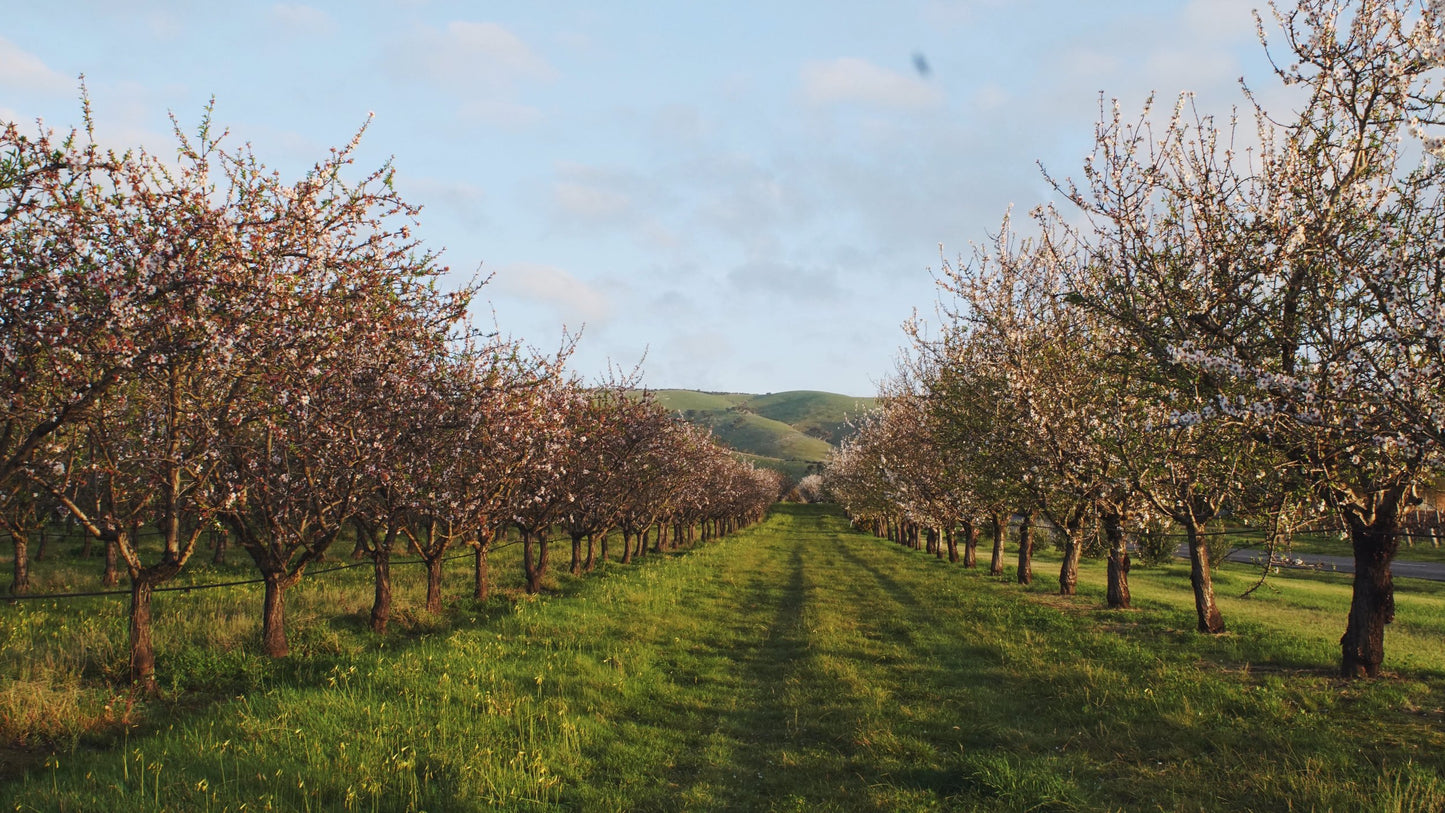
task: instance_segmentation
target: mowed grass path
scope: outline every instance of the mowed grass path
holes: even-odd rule
[[[1445,706],[1439,669],[1368,683],[1341,683],[1323,669],[1267,663],[1270,631],[1250,624],[1222,639],[1206,640],[1190,632],[1187,606],[1108,614],[1088,595],[1063,603],[994,579],[847,530],[843,519],[827,508],[783,505],[761,526],[687,554],[613,571],[554,599],[517,603],[505,614],[461,620],[450,631],[289,671],[242,698],[208,704],[112,745],[68,752],[0,786],[0,797],[22,810],[959,810],[1428,810],[1445,804]]]

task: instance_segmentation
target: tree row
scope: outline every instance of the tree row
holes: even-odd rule
[[[100,148],[86,131],[28,133],[10,122],[0,135],[0,524],[14,543],[13,594],[28,589],[28,538],[56,520],[76,525],[119,557],[130,580],[130,673],[138,687],[155,688],[151,594],[186,568],[203,535],[221,530],[250,556],[265,586],[261,646],[269,656],[286,655],[285,595],[342,538],[375,568],[372,628],[385,630],[391,607],[390,559],[409,551],[427,562],[427,608],[439,612],[442,561],[460,547],[475,551],[476,596],[486,598],[488,550],[506,528],[521,534],[527,591],[540,591],[555,533],[571,538],[573,573],[592,567],[595,544],[614,528],[623,533],[623,562],[642,551],[654,532],[656,550],[755,521],[778,494],[778,478],[736,461],[703,432],[677,421],[647,396],[630,396],[626,380],[585,386],[565,370],[568,348],[547,356],[472,326],[466,312],[478,285],[446,290],[447,269],[412,234],[418,210],[395,193],[390,165],[354,178],[351,166],[361,134],[289,184],[245,148],[227,149],[207,116],[194,136],[178,132],[176,160]]]
[[[1445,122],[1440,8],[1407,0],[1304,0],[1272,9],[1270,55],[1288,111],[1269,111],[1248,86],[1249,108],[1220,119],[1198,111],[1187,93],[1168,111],[1147,104],[1136,117],[1102,104],[1094,145],[1073,179],[1045,173],[1064,203],[1035,209],[1022,229],[1005,216],[999,231],[938,272],[940,326],[909,323],[911,346],[886,392],[887,406],[830,465],[829,486],[859,520],[974,535],[974,523],[990,523],[998,540],[1012,514],[1023,518],[1019,579],[1029,580],[1028,535],[1035,516],[1046,517],[1062,537],[1061,594],[1074,592],[1081,552],[1093,546],[1107,555],[1109,605],[1128,607],[1129,540],[1175,528],[1187,542],[1200,632],[1222,632],[1202,529],[1216,519],[1265,525],[1279,538],[1305,522],[1346,531],[1354,551],[1354,595],[1341,643],[1341,673],[1376,675],[1384,658],[1384,629],[1395,616],[1391,565],[1412,512],[1440,479],[1445,438],[1445,168],[1432,128]]]

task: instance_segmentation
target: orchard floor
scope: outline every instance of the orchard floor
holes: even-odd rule
[[[0,809],[33,810],[1296,810],[1439,810],[1445,802],[1445,657],[1408,637],[1437,641],[1445,599],[1434,593],[1402,598],[1402,613],[1433,614],[1421,628],[1402,633],[1403,669],[1373,682],[1334,679],[1330,629],[1291,629],[1294,611],[1335,613],[1339,584],[1284,583],[1273,599],[1225,604],[1232,632],[1212,639],[1193,633],[1186,578],[1178,567],[1135,571],[1136,610],[1104,610],[1095,561],[1077,598],[1050,597],[1050,558],[1041,555],[1036,584],[1027,588],[856,533],[827,507],[779,506],[761,526],[681,555],[660,557],[561,587],[565,593],[488,612],[457,607],[453,624],[427,636],[339,647],[336,655],[277,672],[243,695],[188,705],[179,697],[162,718],[112,741],[84,741],[0,782]]]

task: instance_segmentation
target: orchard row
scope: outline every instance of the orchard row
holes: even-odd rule
[[[648,397],[629,396],[630,379],[584,385],[565,370],[568,347],[550,355],[475,328],[466,315],[478,285],[445,290],[446,269],[412,234],[418,211],[394,191],[390,165],[348,181],[360,134],[291,183],[212,132],[208,114],[195,136],[177,132],[177,159],[101,149],[88,132],[27,134],[12,122],[0,132],[0,520],[14,546],[13,594],[28,590],[28,537],[53,522],[77,526],[119,558],[130,581],[130,674],[142,689],[155,688],[151,593],[185,569],[203,536],[221,530],[250,556],[265,587],[261,648],[270,656],[286,655],[285,594],[343,536],[374,564],[376,591],[370,624],[384,631],[390,612],[390,557],[410,551],[428,563],[428,608],[440,610],[441,561],[460,547],[475,550],[479,597],[486,597],[486,552],[505,529],[522,535],[527,590],[541,590],[551,536],[561,528],[573,541],[573,571],[591,565],[591,543],[614,528],[624,534],[626,560],[654,526],[675,542],[756,520],[778,494],[778,477],[738,462],[703,432],[678,421]]]
[[[1108,604],[1128,607],[1129,538],[1158,539],[1171,527],[1187,542],[1200,632],[1222,632],[1202,529],[1220,519],[1268,526],[1277,540],[1305,522],[1343,529],[1352,541],[1355,564],[1353,600],[1341,642],[1343,675],[1376,675],[1384,659],[1384,629],[1395,613],[1391,564],[1415,508],[1441,478],[1445,439],[1445,161],[1435,130],[1444,122],[1442,7],[1410,0],[1303,0],[1272,8],[1275,44],[1265,43],[1282,86],[1266,95],[1292,101],[1292,112],[1265,111],[1260,93],[1247,93],[1254,109],[1217,118],[1199,111],[1186,93],[1170,113],[1148,106],[1135,118],[1105,106],[1077,180],[1045,175],[1066,204],[1036,208],[1029,230],[1010,223],[939,274],[941,328],[909,324],[912,347],[888,389],[886,406],[830,464],[828,484],[856,519],[893,534],[963,532],[967,549],[978,524],[991,523],[999,539],[1013,514],[1024,518],[1019,579],[1029,580],[1028,532],[1037,514],[1046,517],[1064,537],[1059,592],[1073,593],[1082,551],[1092,545],[1108,555]]]

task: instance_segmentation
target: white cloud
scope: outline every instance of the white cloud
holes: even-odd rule
[[[899,109],[917,109],[935,106],[942,101],[942,94],[933,86],[921,78],[890,70],[856,58],[840,58],[825,62],[813,62],[802,67],[801,78],[803,97],[810,104],[819,106],[852,103]]]
[[[514,297],[547,305],[557,310],[569,327],[575,329],[583,323],[594,326],[606,322],[612,311],[611,299],[603,292],[560,267],[538,263],[523,262],[508,265],[498,269],[492,284],[497,291]]]
[[[21,49],[6,39],[0,37],[0,86],[16,89],[54,93],[75,92],[78,80],[66,76],[50,68],[37,56]]]
[[[417,74],[448,84],[469,84],[478,83],[491,86],[505,86],[522,79],[547,80],[555,77],[556,71],[518,36],[499,24],[482,22],[451,21],[443,29],[421,26],[411,34],[403,44],[404,67]]]
[[[271,19],[290,35],[330,36],[336,29],[337,23],[333,17],[324,11],[304,4],[278,3],[271,8]]]
[[[626,194],[600,186],[572,181],[560,181],[554,185],[554,199],[559,208],[566,214],[594,221],[609,221],[625,217],[631,209],[631,199]]]
[[[520,88],[527,83],[551,81],[557,77],[555,69],[516,34],[497,23],[453,21],[440,28],[420,25],[397,40],[383,68],[406,80],[423,82],[458,97],[458,114],[461,119],[518,129],[533,125],[542,119],[542,111],[517,98]]]

